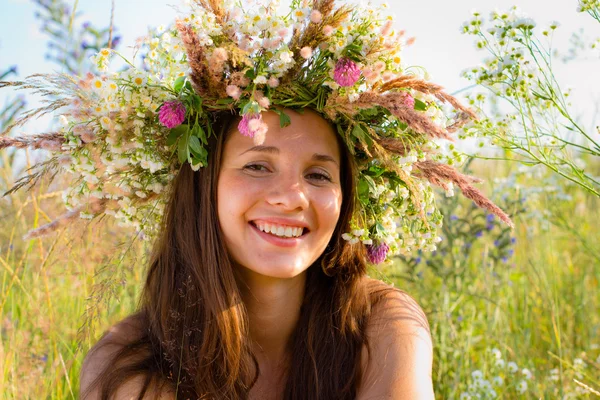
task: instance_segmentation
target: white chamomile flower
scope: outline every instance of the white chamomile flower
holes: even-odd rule
[[[254,79],[254,83],[258,85],[259,84],[264,85],[265,83],[266,85],[268,81],[267,79],[264,75],[260,75]]]
[[[473,379],[478,380],[482,379],[483,377],[483,373],[479,370],[474,370],[471,375]]]
[[[526,381],[525,380],[521,380],[517,385],[517,387],[516,388],[518,393],[522,394],[528,389],[528,385]]]
[[[511,361],[512,362],[508,362],[507,367],[509,371],[509,372],[514,373],[518,371],[518,366],[515,362]]]

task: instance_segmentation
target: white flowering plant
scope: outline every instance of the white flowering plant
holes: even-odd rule
[[[530,369],[519,367],[515,361],[506,361],[504,356],[500,350],[496,348],[492,348],[487,350],[483,361],[485,365],[484,371],[478,369],[472,371],[466,390],[462,392],[459,398],[462,400],[483,399],[518,398],[526,397],[533,379],[534,375]]]
[[[491,115],[480,119],[464,129],[460,134],[461,138],[477,138],[480,144],[489,143],[504,151],[501,156],[477,155],[483,159],[496,158],[518,162],[528,166],[543,165],[563,179],[574,183],[600,197],[600,180],[586,164],[585,160],[600,158],[600,143],[597,138],[600,128],[596,126],[596,132],[589,132],[574,116],[569,98],[571,91],[562,88],[553,71],[553,57],[552,38],[561,24],[553,21],[544,28],[538,28],[536,22],[516,7],[505,11],[492,11],[487,20],[477,11],[473,12],[471,19],[463,24],[460,31],[475,38],[477,48],[489,53],[482,64],[465,70],[463,76],[473,82],[477,88],[483,90],[468,96],[469,102],[483,113],[485,105],[492,105]],[[599,1],[580,1],[578,10],[589,14],[596,19],[600,12]]]
[[[144,41],[144,63],[138,68],[129,60],[127,69],[115,72],[110,69],[111,58],[121,55],[111,49],[103,49],[92,58],[101,74],[89,74],[82,78],[61,75],[35,76],[22,82],[4,82],[0,85],[35,90],[54,99],[45,107],[31,112],[8,128],[0,138],[0,146],[43,148],[53,153],[49,160],[38,165],[11,190],[18,189],[61,167],[73,174],[73,183],[63,196],[69,212],[52,223],[30,232],[29,237],[44,234],[77,217],[91,218],[108,213],[125,225],[130,225],[152,237],[158,227],[165,200],[164,193],[180,168],[187,164],[195,171],[208,163],[208,141],[215,133],[212,124],[216,114],[228,112],[239,116],[238,133],[252,138],[257,146],[264,142],[268,129],[260,113],[269,110],[278,113],[282,128],[291,122],[284,110],[311,107],[334,125],[356,161],[359,174],[357,195],[360,208],[351,223],[352,231],[343,235],[346,240],[366,246],[371,263],[382,263],[389,254],[435,249],[442,218],[435,204],[432,185],[439,185],[451,194],[454,187],[510,225],[510,218],[472,185],[478,180],[451,169],[452,157],[441,154],[439,141],[452,140],[452,133],[477,116],[441,88],[404,69],[400,51],[410,41],[394,28],[394,19],[386,9],[345,4],[336,8],[333,0],[293,1],[287,13],[278,14],[278,1],[260,2],[249,8],[243,2],[198,0],[171,25],[153,29]],[[12,138],[5,135],[34,116],[57,111],[63,126],[59,131],[33,136]]]

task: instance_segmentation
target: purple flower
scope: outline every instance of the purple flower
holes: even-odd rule
[[[458,216],[454,215],[451,215],[450,218],[451,221],[455,221],[458,220]]]
[[[159,120],[162,125],[170,129],[178,126],[182,124],[185,119],[186,111],[185,106],[180,101],[174,100],[176,101],[166,101],[161,107],[159,113]]]
[[[341,58],[337,63],[335,67],[334,74],[334,79],[340,86],[345,87],[350,87],[354,85],[359,79],[361,75],[361,72],[356,63],[351,60],[347,58]]]
[[[410,109],[414,109],[415,101],[415,100],[411,94],[407,92],[405,92],[404,96],[403,103],[406,107]]]
[[[254,135],[254,131],[251,130],[249,126],[250,121],[252,120],[261,118],[261,114],[252,114],[248,113],[248,114],[243,115],[242,120],[239,122],[238,127],[239,132],[244,136],[251,137],[255,136]]]
[[[493,222],[495,218],[494,214],[488,214],[486,217],[487,222],[491,223],[492,222]]]
[[[386,258],[387,254],[389,250],[389,246],[385,243],[382,243],[378,245],[367,245],[367,254],[369,261],[373,264],[379,264],[383,262]]]
[[[482,237],[483,236],[483,232],[481,231],[477,231],[479,232],[476,232],[475,236],[478,238]]]

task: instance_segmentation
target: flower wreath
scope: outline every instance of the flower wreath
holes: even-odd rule
[[[410,41],[394,28],[394,17],[387,14],[387,6],[334,5],[334,0],[293,1],[287,13],[278,15],[278,0],[246,7],[239,1],[197,0],[171,27],[152,30],[143,43],[143,67],[139,68],[128,62],[127,69],[109,73],[109,63],[118,53],[106,48],[92,58],[100,73],[79,78],[63,75],[36,75],[19,82],[4,82],[0,85],[35,90],[52,98],[46,106],[30,111],[0,135],[0,146],[41,148],[50,151],[51,158],[34,166],[32,172],[18,181],[8,193],[35,182],[41,177],[62,168],[73,174],[73,183],[63,194],[68,213],[28,233],[29,238],[46,234],[79,217],[91,219],[104,213],[153,237],[159,225],[167,188],[181,166],[187,162],[195,171],[207,164],[207,139],[215,133],[210,125],[214,114],[226,110],[237,111],[241,117],[237,130],[261,145],[268,133],[260,113],[270,109],[279,115],[282,128],[291,122],[284,110],[310,107],[332,122],[355,158],[359,173],[357,193],[359,208],[351,223],[352,231],[343,234],[345,240],[366,245],[371,263],[381,263],[389,254],[435,249],[442,216],[436,207],[432,185],[439,185],[451,196],[454,185],[478,205],[491,211],[511,226],[508,216],[471,185],[478,180],[459,173],[447,165],[456,161],[443,155],[437,139],[446,139],[476,115],[438,86],[403,68],[400,52]],[[57,111],[63,126],[55,132],[11,138],[6,134],[33,117]]]

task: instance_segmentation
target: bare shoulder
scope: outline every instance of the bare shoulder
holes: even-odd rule
[[[100,399],[100,386],[96,382],[102,373],[108,368],[114,367],[113,362],[115,355],[122,350],[129,344],[133,343],[141,337],[143,328],[140,319],[135,315],[128,317],[111,327],[95,345],[90,349],[85,358],[81,369],[80,378],[80,395],[83,400],[93,400]],[[123,384],[118,390],[113,398],[117,400],[124,399],[137,399],[145,380],[143,376],[136,376]],[[164,393],[148,393],[143,399],[153,399],[157,398],[163,400],[176,398],[165,391]]]
[[[434,399],[433,388],[431,377],[433,356],[433,346],[427,316],[415,299],[405,292],[394,288],[380,281],[371,280],[368,284],[372,292],[379,293],[380,299],[373,307],[366,333],[369,341],[369,348],[363,348],[361,363],[363,375],[356,399],[363,400],[381,400],[386,399],[397,400],[410,399],[427,400]]]

